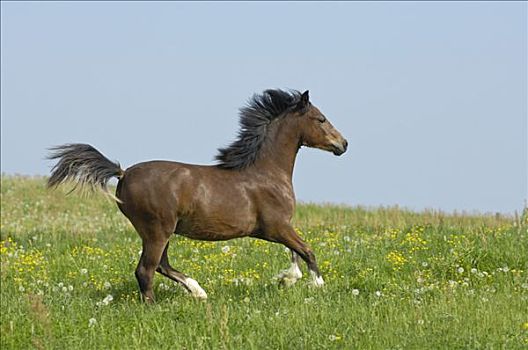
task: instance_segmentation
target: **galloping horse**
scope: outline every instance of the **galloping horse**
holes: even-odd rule
[[[298,265],[298,256],[306,262],[315,286],[322,286],[324,282],[312,251],[296,232],[290,222],[294,213],[295,199],[292,183],[292,174],[297,153],[301,146],[318,148],[340,155],[347,150],[347,142],[322,113],[309,100],[309,92],[266,90],[262,94],[254,95],[240,111],[240,130],[237,139],[228,147],[219,149],[216,165],[205,166],[166,161],[142,162],[122,171],[119,164],[111,161],[90,145],[82,144],[70,144],[54,147],[48,159],[58,159],[47,185],[53,188],[66,181],[73,181],[78,185],[102,190],[115,199],[120,210],[130,221],[142,239],[143,250],[135,273],[143,299],[147,303],[154,302],[153,277],[156,271],[184,286],[195,298],[207,298],[207,294],[195,280],[171,267],[168,260],[169,238],[173,233],[197,240],[219,241],[248,236],[282,244],[291,250],[291,267],[281,272],[279,277],[293,283],[303,276]],[[112,177],[119,178],[115,196],[108,191],[107,184]]]

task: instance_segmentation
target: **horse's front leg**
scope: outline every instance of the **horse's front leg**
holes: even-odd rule
[[[280,272],[277,276],[281,284],[281,285],[290,286],[296,283],[298,279],[302,278],[302,273],[300,269],[298,264],[299,256],[295,251],[290,249],[291,255],[291,266],[287,269]]]
[[[313,285],[317,287],[320,287],[324,285],[324,281],[319,270],[314,254],[311,249],[294,230],[290,225],[284,225],[279,229],[273,230],[269,237],[270,240],[283,244],[289,248],[294,254],[292,254],[292,266],[286,271],[290,271],[294,272],[296,268],[298,269],[295,259],[295,254],[299,255],[306,263],[311,276]],[[296,278],[292,285],[297,280]]]

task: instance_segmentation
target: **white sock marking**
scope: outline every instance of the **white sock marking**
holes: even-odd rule
[[[282,284],[288,287],[291,286],[296,283],[298,279],[302,278],[302,273],[297,264],[292,262],[291,266],[287,269],[280,272],[276,277],[276,278],[280,280],[281,284]]]
[[[298,279],[302,278],[302,273],[300,269],[296,263],[292,263],[290,267],[290,268],[287,269],[280,272],[278,276],[280,278],[285,278]]]
[[[205,291],[200,286],[197,281],[191,278],[188,277],[185,279],[185,283],[189,289],[192,296],[196,298],[203,299],[207,299],[207,295]]]
[[[312,277],[312,285],[316,287],[321,287],[324,285],[324,281],[322,277],[323,276],[318,276],[316,272],[311,270],[310,269],[310,273]]]

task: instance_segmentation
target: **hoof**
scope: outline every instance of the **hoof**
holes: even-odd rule
[[[142,296],[141,300],[142,300],[144,304],[148,305],[152,305],[155,304],[155,301],[153,297],[143,296]]]
[[[297,279],[295,278],[284,277],[279,279],[279,287],[290,287],[294,285],[297,281]]]
[[[319,288],[324,286],[324,284],[325,284],[323,279],[322,276],[318,276],[315,272],[311,271],[310,270],[312,277],[312,281],[311,286]]]
[[[297,264],[292,263],[291,267],[287,269],[282,271],[278,274],[276,278],[281,279],[293,279],[297,280],[301,278],[302,278],[302,273],[299,268]]]

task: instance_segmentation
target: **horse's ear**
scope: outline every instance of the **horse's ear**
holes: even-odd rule
[[[301,96],[300,100],[298,104],[298,108],[301,109],[303,109],[308,105],[309,101],[309,92],[307,89]]]

